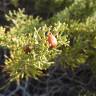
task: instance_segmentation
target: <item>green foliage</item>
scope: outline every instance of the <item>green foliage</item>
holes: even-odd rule
[[[96,96],[96,93],[88,91],[86,92],[82,92],[77,96]]]
[[[63,10],[65,7],[70,5],[73,1],[74,0],[36,0],[38,1],[34,0],[34,9],[36,13],[37,14],[44,17],[45,15],[47,19],[48,18],[54,14],[55,14],[61,10]]]
[[[11,3],[15,6],[19,5],[18,4],[18,1],[20,0],[10,0]]]
[[[24,9],[22,10],[18,9],[18,12],[15,11],[11,12],[10,10],[8,15],[6,15],[7,20],[12,22],[12,26],[15,26],[16,27],[15,31],[17,32],[17,31],[21,33],[29,33],[31,29],[31,32],[34,31],[34,27],[39,27],[40,26],[40,22],[41,18],[37,17],[34,19],[33,16],[28,16],[24,14]],[[23,26],[27,26],[25,27]],[[27,27],[28,26],[28,29]],[[12,28],[12,30],[13,30],[13,29]]]
[[[5,66],[4,71],[8,72],[10,76],[10,81],[17,80],[17,81],[22,79],[23,78],[27,78],[31,77],[34,78],[38,78],[38,76],[43,76],[44,74],[42,70],[47,70],[52,64],[59,63],[66,67],[76,68],[78,65],[83,64],[89,64],[93,71],[95,75],[96,73],[96,11],[95,13],[96,7],[96,1],[94,0],[33,0],[34,4],[33,9],[37,12],[34,14],[39,15],[45,15],[46,13],[47,18],[56,13],[58,14],[56,15],[55,15],[47,21],[42,21],[42,19],[38,17],[34,18],[33,16],[29,16],[24,14],[24,10],[13,11],[13,12],[9,11],[9,14],[6,15],[7,20],[11,22],[10,30],[6,32],[6,28],[0,27],[0,46],[4,46],[9,48],[11,53],[11,57],[10,58],[6,57]],[[47,40],[48,36],[46,35],[49,31],[56,37],[57,41],[57,47],[55,48],[50,48]],[[86,96],[87,93],[83,95]],[[88,94],[92,94],[90,93],[88,92]],[[59,59],[59,62],[55,62],[58,61]],[[93,93],[92,96],[94,96]],[[28,2],[27,0],[25,1]]]
[[[85,21],[85,20],[88,16],[92,16],[96,9],[96,1],[94,0],[74,0],[74,1],[68,8],[66,5],[66,8],[60,12],[59,12],[54,16],[50,19],[49,18],[49,22],[54,23],[52,22],[57,22],[58,20],[62,22],[67,22],[67,23],[74,20],[77,21],[75,20],[80,21]]]
[[[68,65],[75,67],[77,66],[75,65],[82,64],[89,62],[88,63],[90,62],[88,61],[87,60],[92,56],[93,56],[92,58],[95,58],[93,59],[91,59],[90,65],[91,64],[93,64],[94,62],[94,67],[95,66],[96,66],[95,62],[94,61],[95,59],[96,58],[95,47],[96,43],[95,45],[96,32],[95,25],[96,27],[95,23],[94,25],[90,25],[93,23],[89,22],[89,18],[88,21],[87,21],[84,23],[80,23],[76,22],[72,24],[67,28],[68,32],[69,35],[68,35],[70,42],[70,46],[63,50],[62,56],[63,54],[63,60],[61,61],[65,61],[62,63]],[[93,28],[94,26],[94,30]]]
[[[62,45],[64,45],[66,48],[69,44],[69,40],[68,42],[66,33],[62,38],[62,30],[64,30],[67,28],[62,28],[66,25],[64,24],[66,23],[62,24],[59,22],[52,27],[53,26],[49,26],[49,28],[46,24],[38,28],[38,24],[40,24],[38,19],[33,17],[29,16],[23,14],[23,11],[19,10],[20,11],[16,13],[15,11],[12,13],[13,12],[9,12],[9,15],[6,15],[7,19],[12,21],[13,25],[9,31],[5,33],[5,29],[1,27],[0,34],[3,34],[1,35],[0,36],[0,42],[1,46],[5,46],[9,48],[11,53],[11,58],[7,58],[5,64],[5,71],[7,71],[10,75],[11,81],[15,80],[19,80],[23,78],[26,78],[31,77],[36,78],[43,75],[42,70],[46,70],[50,65],[54,63],[54,60],[56,56],[62,52],[62,50],[57,49]],[[50,49],[48,44],[46,32],[47,32],[51,31],[55,37],[56,35],[58,43],[57,48],[54,48]]]
[[[48,19],[50,17],[54,15],[52,14],[55,14],[61,10],[62,10],[66,7],[67,7],[72,4],[74,0],[11,0],[11,3],[16,7],[18,7],[19,4],[19,8],[20,7],[24,6],[22,7],[24,8],[28,11],[31,11],[27,13],[30,13],[28,14],[32,13],[33,15],[43,17],[44,19]],[[20,5],[21,4],[23,5]]]
[[[75,21],[70,24],[58,22],[53,24],[53,26],[48,26],[45,24],[41,24],[40,19],[38,18],[34,18],[30,16],[25,15],[24,12],[24,11],[19,10],[16,14],[15,10],[12,14],[12,12],[9,12],[9,15],[6,16],[8,20],[11,20],[13,25],[12,26],[10,30],[6,33],[5,34],[5,29],[1,27],[0,36],[0,44],[3,46],[7,46],[11,51],[11,58],[10,58],[5,62],[6,64],[5,70],[10,73],[10,76],[12,80],[17,80],[24,77],[29,78],[27,77],[32,77],[36,78],[43,75],[42,70],[45,70],[54,63],[55,58],[59,56],[60,61],[59,63],[64,65],[64,67],[66,67],[71,66],[72,68],[76,67],[81,64],[88,63],[90,64],[93,69],[93,72],[96,72],[95,70],[96,62],[95,63],[96,57],[96,28],[95,15],[91,17],[88,17],[85,22],[77,22]],[[50,32],[49,31],[53,33],[53,34],[56,38],[58,43],[56,48],[50,49],[48,45],[46,32]]]
[[[82,64],[86,63],[90,64],[91,68],[92,68],[93,72],[96,72],[95,70],[96,62],[95,63],[96,57],[96,24],[95,17],[91,17],[89,18],[86,19],[86,22],[81,23],[77,22],[74,22],[70,24],[66,24],[65,22],[65,28],[66,29],[62,30],[62,34],[65,35],[65,32],[68,37],[69,38],[67,38],[70,43],[69,46],[65,47],[63,46],[61,47],[62,51],[61,56],[61,64],[62,64],[66,67],[71,66],[72,68],[76,67],[80,64]],[[61,24],[63,27],[62,23]]]

